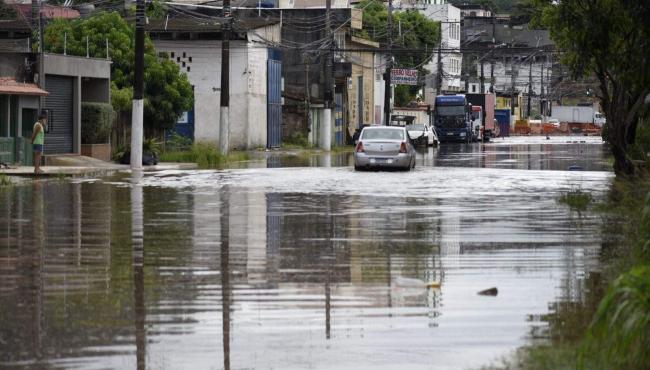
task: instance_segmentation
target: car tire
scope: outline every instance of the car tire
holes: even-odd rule
[[[355,171],[362,171],[363,169],[362,167],[358,166],[355,165],[354,168]]]

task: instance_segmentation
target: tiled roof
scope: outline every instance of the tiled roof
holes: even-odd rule
[[[17,82],[14,78],[4,77],[0,77],[0,95],[21,95],[42,96],[46,96],[50,94],[46,91],[41,89],[35,84],[31,83],[25,83]]]
[[[60,18],[71,19],[75,19],[80,17],[80,13],[74,9],[58,6],[43,4],[41,9],[41,13],[45,19],[51,19]],[[19,11],[26,19],[31,19],[32,4],[14,4],[15,9]]]

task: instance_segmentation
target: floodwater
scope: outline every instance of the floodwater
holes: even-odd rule
[[[591,212],[575,213],[555,201],[560,193],[579,187],[599,198],[605,194],[614,176],[607,169],[606,150],[596,138],[552,138],[548,141],[537,138],[515,138],[484,145],[451,145],[419,150],[417,168],[411,172],[353,172],[349,153],[287,159],[273,154],[244,168],[221,171],[170,171],[87,179],[36,181],[0,190],[0,368],[153,369],[462,369],[487,366],[532,340],[543,340],[546,324],[542,319],[555,301],[581,301],[587,274],[598,269],[602,219]],[[426,289],[409,279],[439,284],[439,288]],[[477,291],[498,287],[497,296],[478,295]]]

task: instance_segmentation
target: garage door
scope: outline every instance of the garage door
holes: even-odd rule
[[[60,76],[47,75],[45,80],[46,90],[50,93],[45,99],[45,108],[51,110],[52,114],[52,121],[45,139],[45,154],[52,154],[73,153],[73,78]]]

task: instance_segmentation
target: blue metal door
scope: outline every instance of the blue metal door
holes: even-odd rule
[[[343,107],[343,95],[340,93],[336,93],[334,99],[335,99],[334,103],[335,125],[335,146],[341,146],[345,144],[344,126]]]
[[[281,85],[281,60],[268,59],[267,98],[267,148],[275,148],[280,147],[282,140],[282,108]],[[273,53],[269,52],[269,57],[271,57]]]

